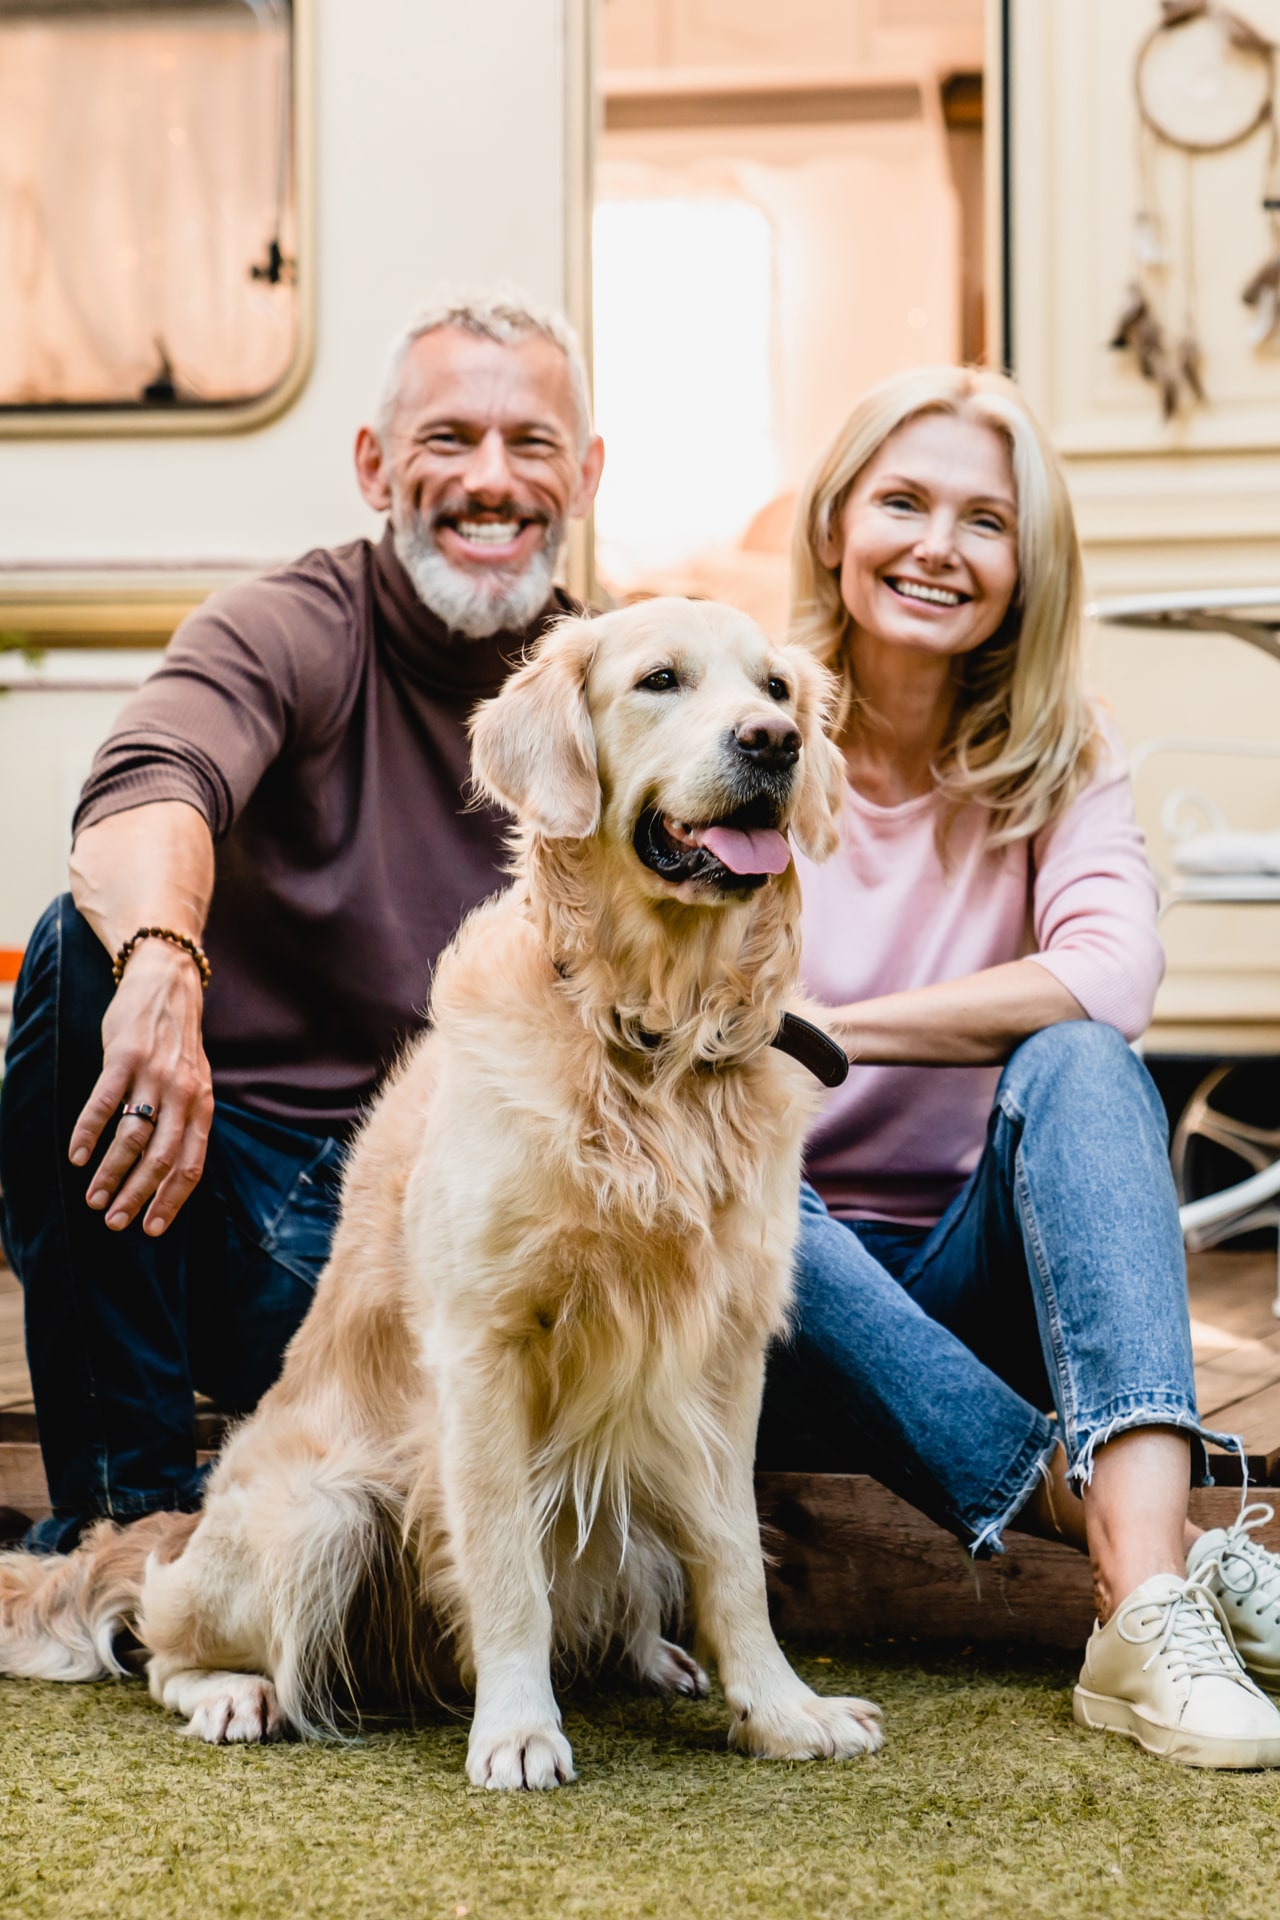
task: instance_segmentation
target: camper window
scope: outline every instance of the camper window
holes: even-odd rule
[[[0,428],[35,409],[52,425],[69,412],[122,415],[131,431],[142,417],[244,408],[281,388],[297,358],[300,335],[296,201],[295,7],[287,0],[0,0]]]

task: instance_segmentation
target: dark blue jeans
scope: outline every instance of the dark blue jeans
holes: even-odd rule
[[[1000,1547],[1000,1529],[1022,1508],[1059,1440],[1076,1487],[1088,1482],[1096,1447],[1129,1428],[1160,1425],[1189,1432],[1196,1478],[1207,1478],[1204,1437],[1237,1451],[1238,1440],[1201,1429],[1196,1406],[1183,1248],[1168,1160],[1164,1110],[1148,1074],[1113,1027],[1075,1021],[1046,1028],[1019,1045],[1001,1075],[984,1151],[972,1177],[934,1228],[833,1220],[812,1188],[803,1190],[793,1335],[771,1357],[758,1452],[761,1464],[814,1471],[867,1471],[978,1549]]]
[[[0,1107],[0,1177],[4,1250],[24,1289],[27,1351],[53,1517],[33,1530],[28,1545],[66,1550],[86,1524],[104,1515],[124,1520],[160,1508],[193,1508],[201,1496],[193,1433],[193,1393],[203,1390],[230,1412],[249,1412],[278,1375],[285,1347],[307,1310],[325,1260],[337,1212],[342,1146],[335,1140],[302,1133],[222,1103],[216,1109],[203,1179],[167,1233],[152,1241],[137,1222],[117,1234],[85,1203],[88,1183],[107,1140],[86,1168],[72,1168],[66,1153],[72,1127],[102,1067],[101,1023],[113,990],[108,956],[67,895],[45,913],[28,946],[17,985]]]

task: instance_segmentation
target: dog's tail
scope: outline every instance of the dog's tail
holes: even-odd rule
[[[147,1561],[153,1553],[163,1562],[180,1554],[201,1516],[167,1512],[150,1515],[122,1528],[107,1520],[97,1524],[70,1555],[43,1555],[20,1551],[0,1553],[0,1674],[65,1681],[87,1681],[126,1671],[113,1645],[122,1628],[133,1630]]]

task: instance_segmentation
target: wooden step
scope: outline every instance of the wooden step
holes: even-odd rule
[[[1089,1562],[1063,1545],[1008,1533],[1005,1554],[975,1564],[955,1539],[867,1476],[762,1474],[757,1487],[774,1625],[781,1637],[923,1638],[965,1642],[1029,1642],[1078,1650],[1090,1631],[1093,1615]],[[0,1503],[31,1515],[47,1510],[39,1450],[33,1443],[0,1442]],[[1240,1512],[1239,1490],[1219,1487],[1192,1492],[1191,1517],[1205,1527],[1228,1526]],[[1280,1551],[1280,1525],[1274,1519],[1259,1534],[1265,1544]]]
[[[1036,1643],[1078,1650],[1088,1635],[1094,1619],[1089,1561],[1064,1545],[1006,1532],[1004,1554],[974,1563],[958,1541],[867,1476],[769,1474],[759,1477],[757,1492],[769,1569],[771,1616],[781,1638],[841,1635],[874,1638]],[[1205,1528],[1229,1526],[1238,1516],[1241,1500],[1238,1488],[1216,1487],[1191,1492],[1192,1521]],[[1257,1535],[1271,1549],[1280,1551],[1280,1523],[1274,1517]]]
[[[1006,1554],[975,1564],[953,1538],[865,1475],[761,1475],[758,1496],[770,1566],[771,1607],[781,1634],[928,1637],[967,1641],[1029,1641],[1078,1648],[1093,1618],[1088,1562],[1063,1546],[1008,1533]],[[1244,1435],[1251,1487],[1275,1486],[1280,1507],[1280,1327],[1274,1315],[1275,1256],[1216,1252],[1192,1257],[1190,1296],[1200,1407],[1207,1424]],[[21,1348],[20,1296],[9,1276],[0,1273],[0,1504],[35,1517],[49,1511]],[[1213,1470],[1219,1486],[1192,1492],[1191,1515],[1203,1526],[1229,1525],[1240,1509],[1239,1466],[1230,1456],[1214,1455]],[[221,1441],[223,1422],[207,1404],[196,1413],[196,1438],[204,1456]],[[1280,1529],[1273,1524],[1265,1532],[1266,1543],[1280,1550]]]

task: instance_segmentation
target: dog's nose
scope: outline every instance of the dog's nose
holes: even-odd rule
[[[801,736],[794,724],[785,714],[756,715],[740,722],[734,730],[734,738],[738,751],[756,765],[771,771],[789,768],[798,760],[801,747]]]

